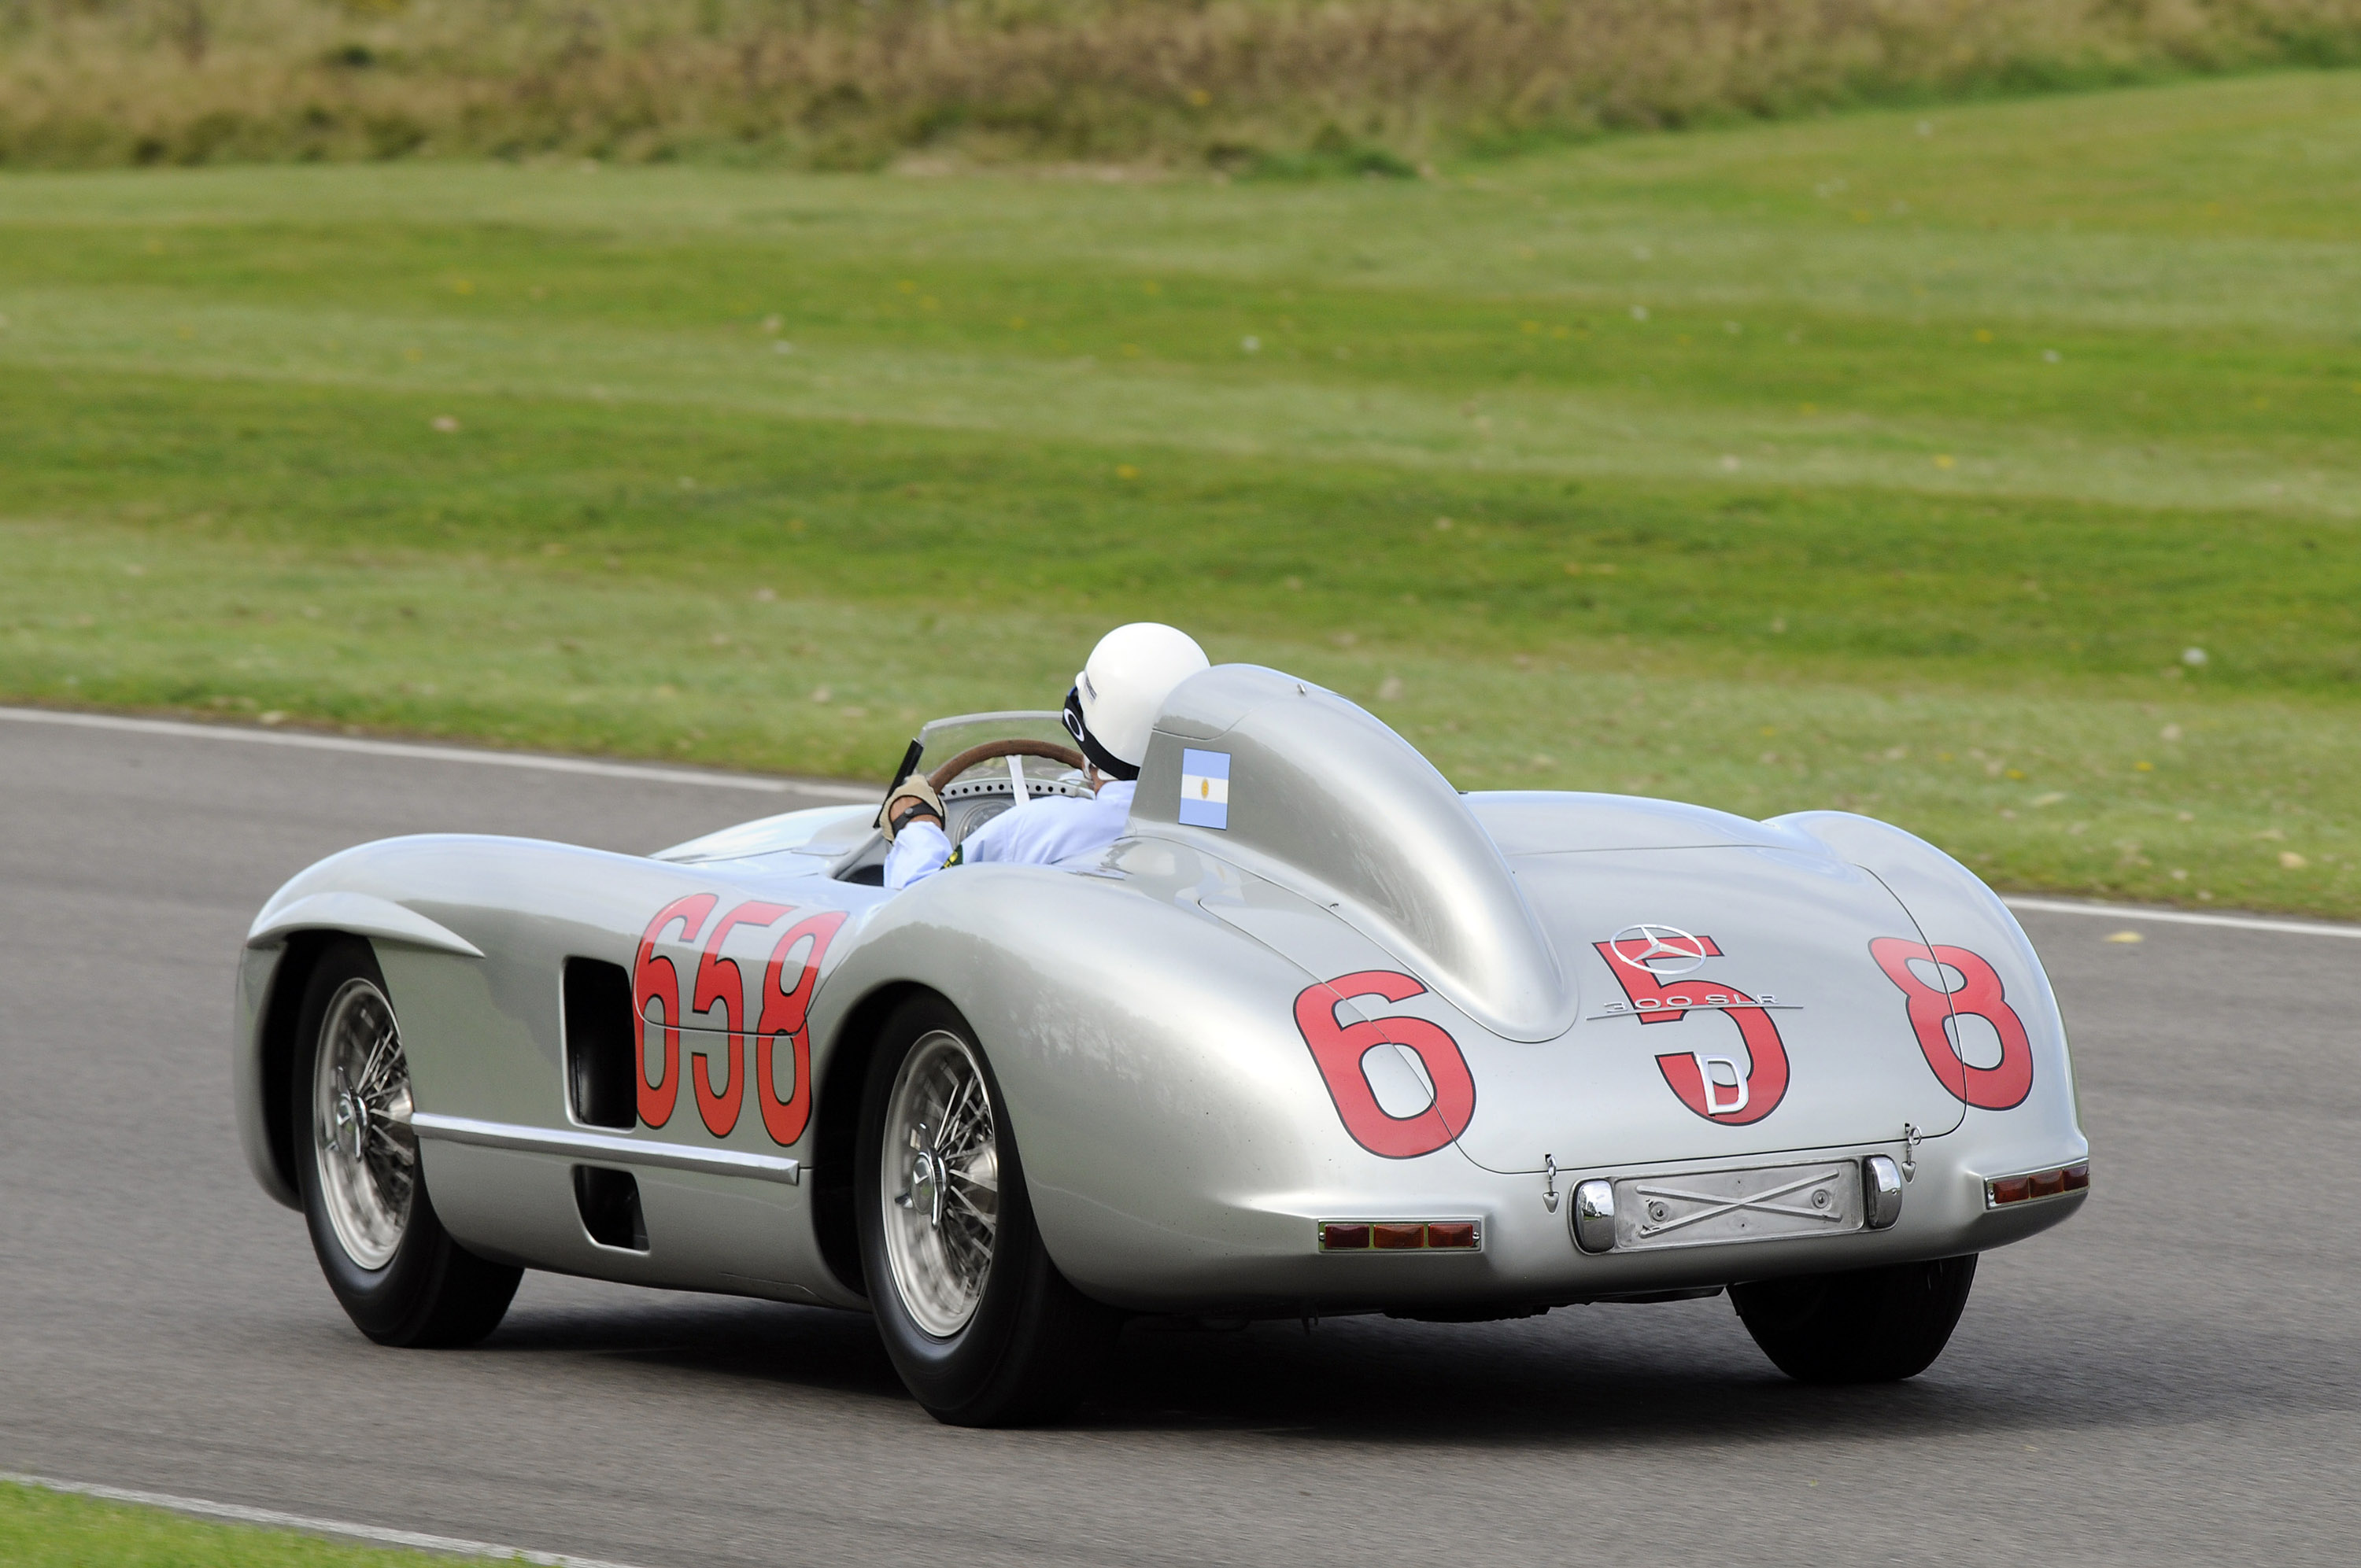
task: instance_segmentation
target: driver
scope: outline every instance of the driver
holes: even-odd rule
[[[1062,718],[1088,762],[1085,775],[1093,797],[1035,796],[990,819],[954,850],[945,833],[941,800],[924,774],[915,773],[889,794],[881,819],[890,846],[884,870],[884,886],[898,891],[953,865],[987,861],[1046,864],[1099,851],[1120,837],[1128,816],[1153,723],[1169,694],[1186,677],[1208,667],[1208,659],[1195,641],[1169,625],[1143,621],[1115,628],[1098,641],[1066,699]]]

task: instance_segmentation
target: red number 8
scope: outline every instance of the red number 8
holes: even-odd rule
[[[1453,1037],[1429,1020],[1395,1016],[1341,1025],[1335,1010],[1349,999],[1369,993],[1397,1003],[1423,993],[1425,988],[1405,973],[1374,970],[1356,972],[1305,988],[1295,1000],[1295,1019],[1348,1133],[1367,1151],[1390,1159],[1414,1157],[1442,1149],[1464,1131],[1471,1119],[1477,1095],[1469,1069]],[[1378,1103],[1361,1065],[1363,1055],[1381,1043],[1405,1046],[1417,1053],[1434,1087],[1434,1102],[1411,1117],[1395,1118]]]
[[[808,1009],[820,965],[835,933],[850,918],[845,912],[826,912],[810,916],[792,927],[776,944],[765,968],[753,1073],[763,1125],[774,1144],[790,1147],[802,1137],[812,1110]],[[774,1074],[774,1049],[784,1041],[792,1058],[793,1088],[785,1102],[778,1099]],[[791,950],[806,941],[810,947],[790,984],[785,976]]]
[[[2003,981],[1991,964],[1974,952],[1957,947],[1927,945],[1902,938],[1872,939],[1869,950],[1883,973],[1906,994],[1908,1019],[1927,1063],[1947,1090],[1968,1105],[1985,1110],[2010,1110],[2029,1095],[2034,1075],[2032,1047],[2022,1019],[2006,1001]],[[1971,1068],[1961,1058],[1946,1026],[1955,1014],[1981,1016],[1993,1025],[2003,1045],[2001,1062],[1990,1069]],[[1947,992],[1920,980],[1909,965],[1929,960],[1955,970],[1963,978],[1960,990]]]

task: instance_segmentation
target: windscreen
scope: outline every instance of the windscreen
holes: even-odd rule
[[[950,717],[929,721],[917,737],[923,747],[917,769],[930,772],[968,748],[991,740],[1011,739],[1038,740],[1072,751],[1077,748],[1055,710],[1016,710]],[[1055,779],[1070,772],[1066,765],[1048,758],[1027,757],[1021,760],[1027,778]],[[1008,764],[1004,758],[982,765],[1005,772]]]

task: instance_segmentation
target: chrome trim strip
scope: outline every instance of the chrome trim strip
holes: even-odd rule
[[[643,1140],[577,1129],[547,1129],[431,1113],[413,1113],[411,1123],[418,1135],[470,1146],[592,1160],[764,1179],[798,1185],[802,1168],[796,1158]]]
[[[1804,1004],[1777,1003],[1773,1000],[1722,1002],[1670,999],[1660,1001],[1650,999],[1644,1003],[1608,1003],[1604,1012],[1585,1016],[1582,1021],[1603,1021],[1689,1011],[1761,1010],[1765,1011],[1803,1010]]]

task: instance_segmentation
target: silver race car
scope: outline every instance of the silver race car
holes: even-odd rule
[[[1126,835],[1099,857],[1051,866],[968,864],[889,894],[871,806],[798,810],[639,858],[526,839],[434,835],[374,842],[319,862],[283,886],[253,924],[242,966],[235,1065],[243,1141],[263,1187],[303,1213],[329,1285],[361,1330],[386,1344],[466,1343],[497,1325],[524,1268],[872,1311],[897,1368],[928,1410],[967,1424],[1043,1419],[1072,1402],[1126,1315],[1290,1319],[1377,1311],[1446,1322],[1527,1316],[1561,1304],[1730,1296],[1745,1327],[1779,1368],[1814,1382],[1906,1378],[1940,1354],[1966,1301],[1978,1254],[2057,1224],[2083,1203],[2089,1171],[2066,1038],[2046,974],[2015,918],[1970,871],[1911,834],[1856,815],[1813,811],[1761,822],[1664,800],[1563,793],[1461,793],[1383,722],[1325,689],[1259,666],[1220,665],[1185,681],[1158,718]],[[930,764],[954,841],[1025,796],[1086,790],[1053,714],[989,714],[928,724],[903,769]]]

